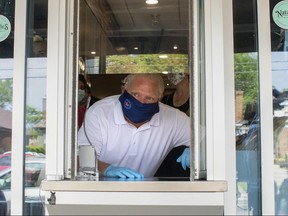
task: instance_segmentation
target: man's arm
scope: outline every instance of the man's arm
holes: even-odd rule
[[[106,170],[108,167],[109,166],[111,165],[109,164],[98,160],[98,170],[104,177],[104,174]]]

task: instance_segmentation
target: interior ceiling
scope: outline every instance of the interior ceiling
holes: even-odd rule
[[[188,53],[187,49],[188,45],[188,2],[191,0],[159,0],[159,4],[155,5],[146,5],[144,0],[81,0],[81,2],[85,2],[90,8],[94,16],[94,20],[86,20],[86,22],[95,22],[95,17],[101,13],[110,19],[100,19],[101,25],[109,25],[110,29],[106,29],[106,33],[112,43],[114,50],[110,50],[116,54],[139,53],[145,53],[176,52],[171,48],[174,43],[178,45],[177,53]],[[233,0],[234,45],[235,52],[253,52],[258,48],[256,43],[257,35],[256,17],[255,8],[257,7],[256,0]],[[47,0],[37,0],[35,3],[35,32],[38,32],[44,36],[47,29]],[[283,35],[280,28],[277,27],[271,18],[272,42],[272,49],[275,50],[281,49]],[[88,32],[82,31],[86,35],[79,44],[90,44],[86,41],[95,40],[96,36]],[[280,0],[270,0],[270,13],[276,4]],[[117,50],[117,47],[127,47],[124,51]],[[80,48],[80,54],[88,46]],[[135,51],[133,46],[138,46],[139,50]],[[100,3],[102,6],[98,7]]]
[[[188,30],[188,0],[170,0],[160,1],[160,3],[155,5],[149,5],[145,4],[145,0],[107,0],[108,5],[109,5],[121,32],[121,33],[125,35],[125,31],[129,31],[129,35],[132,30],[139,30],[142,32],[147,32],[150,34],[155,34],[154,31],[161,34],[162,30],[169,32]]]
[[[107,0],[100,3],[93,0],[85,0],[86,3],[105,31],[106,36],[108,37],[114,49],[108,50],[108,54],[155,53],[165,52],[168,53],[175,53],[173,49],[174,44],[178,45],[177,53],[187,53],[188,20],[188,0],[171,0],[159,1],[159,4],[155,5],[149,5],[145,4],[145,0]],[[140,49],[134,50],[135,45]],[[118,49],[116,48],[126,48],[124,49]]]
[[[127,47],[124,54],[131,53],[159,53],[161,52],[172,53],[176,51],[172,49],[172,44],[177,44],[179,48],[176,53],[188,53],[188,16],[189,0],[160,0],[158,5],[150,5],[145,4],[145,0],[107,0],[107,6],[110,10],[109,15],[111,19],[109,21],[113,27],[113,31],[106,31],[114,47]],[[235,53],[242,52],[255,52],[257,49],[257,16],[256,12],[257,4],[257,0],[233,0],[234,47]],[[272,50],[276,51],[282,48],[283,33],[281,33],[281,29],[275,25],[271,18],[272,38]],[[270,0],[270,15],[272,12],[273,8],[280,0]],[[136,52],[132,47],[137,45],[141,48]],[[95,4],[95,0],[85,0],[91,4]],[[118,52],[117,54],[123,54]]]

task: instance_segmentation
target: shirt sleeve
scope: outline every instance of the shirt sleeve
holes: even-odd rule
[[[191,138],[191,136],[190,117],[189,117],[184,113],[178,110],[177,109],[176,116],[176,122],[175,139],[175,147],[178,146],[183,145],[190,146]]]

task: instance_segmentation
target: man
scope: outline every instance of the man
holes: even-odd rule
[[[190,146],[190,119],[186,114],[176,109],[159,102],[164,92],[164,84],[161,76],[154,74],[130,74],[125,79],[125,90],[121,95],[108,97],[97,102],[88,109],[84,122],[78,133],[78,145],[93,145],[96,150],[98,158],[98,168],[101,174],[108,177],[135,178],[152,177],[170,150],[177,146],[183,145]],[[177,160],[182,166],[185,169],[190,166],[190,152],[188,147],[183,152],[183,153]]]

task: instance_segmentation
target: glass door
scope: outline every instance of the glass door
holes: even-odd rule
[[[234,65],[235,87],[235,96],[236,146],[236,162],[237,182],[236,188],[237,192],[236,196],[237,200],[237,215],[261,215],[262,208],[261,205],[261,140],[260,127],[261,125],[260,110],[259,64],[258,30],[257,15],[257,2],[253,0],[240,1],[234,0],[233,3],[234,30]]]
[[[288,198],[287,194],[288,190],[288,142],[287,138],[288,132],[288,111],[287,107],[288,89],[288,83],[286,82],[288,75],[287,65],[288,57],[288,34],[287,17],[283,14],[288,12],[288,6],[287,1],[270,0],[271,38],[271,48],[272,56],[271,60],[272,64],[272,76],[273,112],[273,133],[274,165],[274,176],[275,196],[274,194],[275,202],[275,215],[288,215]]]

